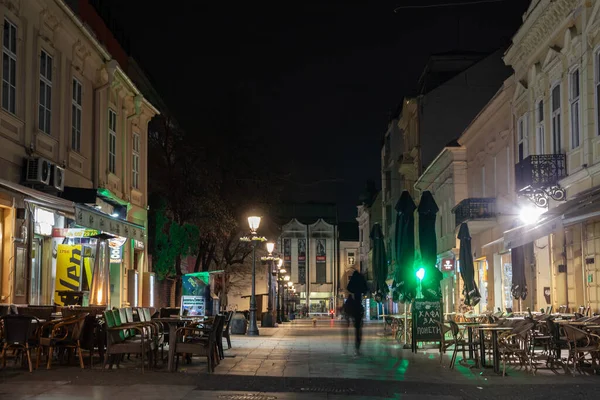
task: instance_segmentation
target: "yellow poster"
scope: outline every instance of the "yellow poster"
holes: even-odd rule
[[[80,291],[81,273],[82,245],[72,245],[58,244],[57,249],[56,276],[56,286],[54,299],[55,303],[61,306],[65,305],[64,298],[58,294],[63,291]],[[89,261],[84,269],[89,269]],[[91,274],[86,274],[88,279],[91,279]]]

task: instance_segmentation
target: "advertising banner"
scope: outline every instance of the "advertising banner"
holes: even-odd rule
[[[316,261],[318,264],[327,262],[326,261],[326,239],[317,239],[316,242]]]
[[[306,284],[306,239],[298,239],[298,282],[296,283],[302,284]]]
[[[284,238],[283,241],[284,258],[284,262],[287,264],[291,263],[291,239],[289,238]]]
[[[89,258],[82,259],[82,245],[71,245],[59,244],[57,248],[56,273],[55,290],[54,302],[61,306],[65,305],[65,299],[57,293],[61,291],[73,291],[88,290],[91,285],[92,276],[91,263]]]
[[[182,316],[205,316],[205,296],[187,296],[183,295],[181,299],[181,307],[180,311]]]

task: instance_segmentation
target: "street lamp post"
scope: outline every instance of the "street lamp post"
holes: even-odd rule
[[[272,242],[268,242],[266,245],[268,253],[269,253],[267,257],[262,257],[261,260],[268,265],[268,294],[267,313],[263,316],[262,323],[262,327],[274,327],[273,311],[274,293],[273,276],[277,274],[277,272],[274,268],[275,262],[281,262],[281,258],[273,256],[273,251],[276,245]]]
[[[251,234],[250,238],[246,237],[243,237],[239,240],[252,243],[252,272],[251,291],[249,315],[249,325],[247,334],[250,336],[257,336],[260,334],[257,325],[255,284],[256,286],[256,246],[258,242],[266,241],[266,239],[257,235],[257,231],[262,217],[256,216],[250,216],[248,219]]]

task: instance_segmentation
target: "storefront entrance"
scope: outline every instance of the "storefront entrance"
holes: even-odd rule
[[[494,311],[500,310],[504,311],[507,309],[513,309],[513,297],[511,292],[512,280],[512,267],[511,252],[509,251],[501,254],[495,254],[494,271]]]

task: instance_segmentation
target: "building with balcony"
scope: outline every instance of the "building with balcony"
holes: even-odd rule
[[[504,231],[514,226],[518,217],[518,213],[513,189],[514,179],[511,105],[514,91],[513,81],[508,79],[474,119],[457,140],[466,150],[466,164],[467,196],[453,207],[456,233],[462,223],[467,224],[472,238],[475,278],[481,297],[478,307],[479,311],[503,309],[507,308],[518,309],[518,304],[514,304],[511,294],[512,277],[511,272],[512,261],[510,249],[503,246]],[[461,246],[458,239],[457,246]],[[460,282],[461,291],[463,283]]]
[[[66,298],[60,291],[91,292],[94,261],[100,258],[99,251],[111,254],[106,260],[111,270],[111,306],[142,303],[142,282],[129,288],[127,271],[137,265],[141,274],[145,271],[146,210],[147,202],[146,147],[148,122],[158,112],[143,96],[113,56],[63,0],[41,0],[28,2],[7,1],[0,5],[0,12],[4,27],[3,73],[2,104],[0,111],[0,145],[4,149],[0,156],[0,229],[2,233],[0,283],[1,302],[24,304],[64,304]],[[109,294],[106,289],[95,294],[94,301],[105,303]],[[112,237],[108,243],[95,238],[101,232]],[[76,264],[76,277],[67,273]]]
[[[439,208],[436,220],[437,254],[437,266],[443,272],[442,291],[445,312],[455,311],[460,301],[459,278],[458,271],[455,267],[458,254],[453,207],[467,197],[466,158],[466,149],[454,141],[447,145],[429,165],[427,169],[421,174],[413,187],[418,196],[413,200],[418,204],[421,192],[430,191]],[[415,212],[415,227],[418,227],[418,214]]]
[[[566,305],[572,311],[585,304],[596,312],[600,309],[600,279],[598,254],[600,250],[600,222],[595,198],[600,191],[600,128],[597,99],[600,94],[600,3],[580,0],[533,0],[523,18],[523,24],[513,38],[511,46],[505,54],[505,63],[514,69],[513,121],[514,131],[515,191],[523,205],[538,207],[539,219],[507,231],[504,236],[504,247],[513,248],[525,245],[534,246],[533,262],[538,280],[534,296],[536,308]]]

